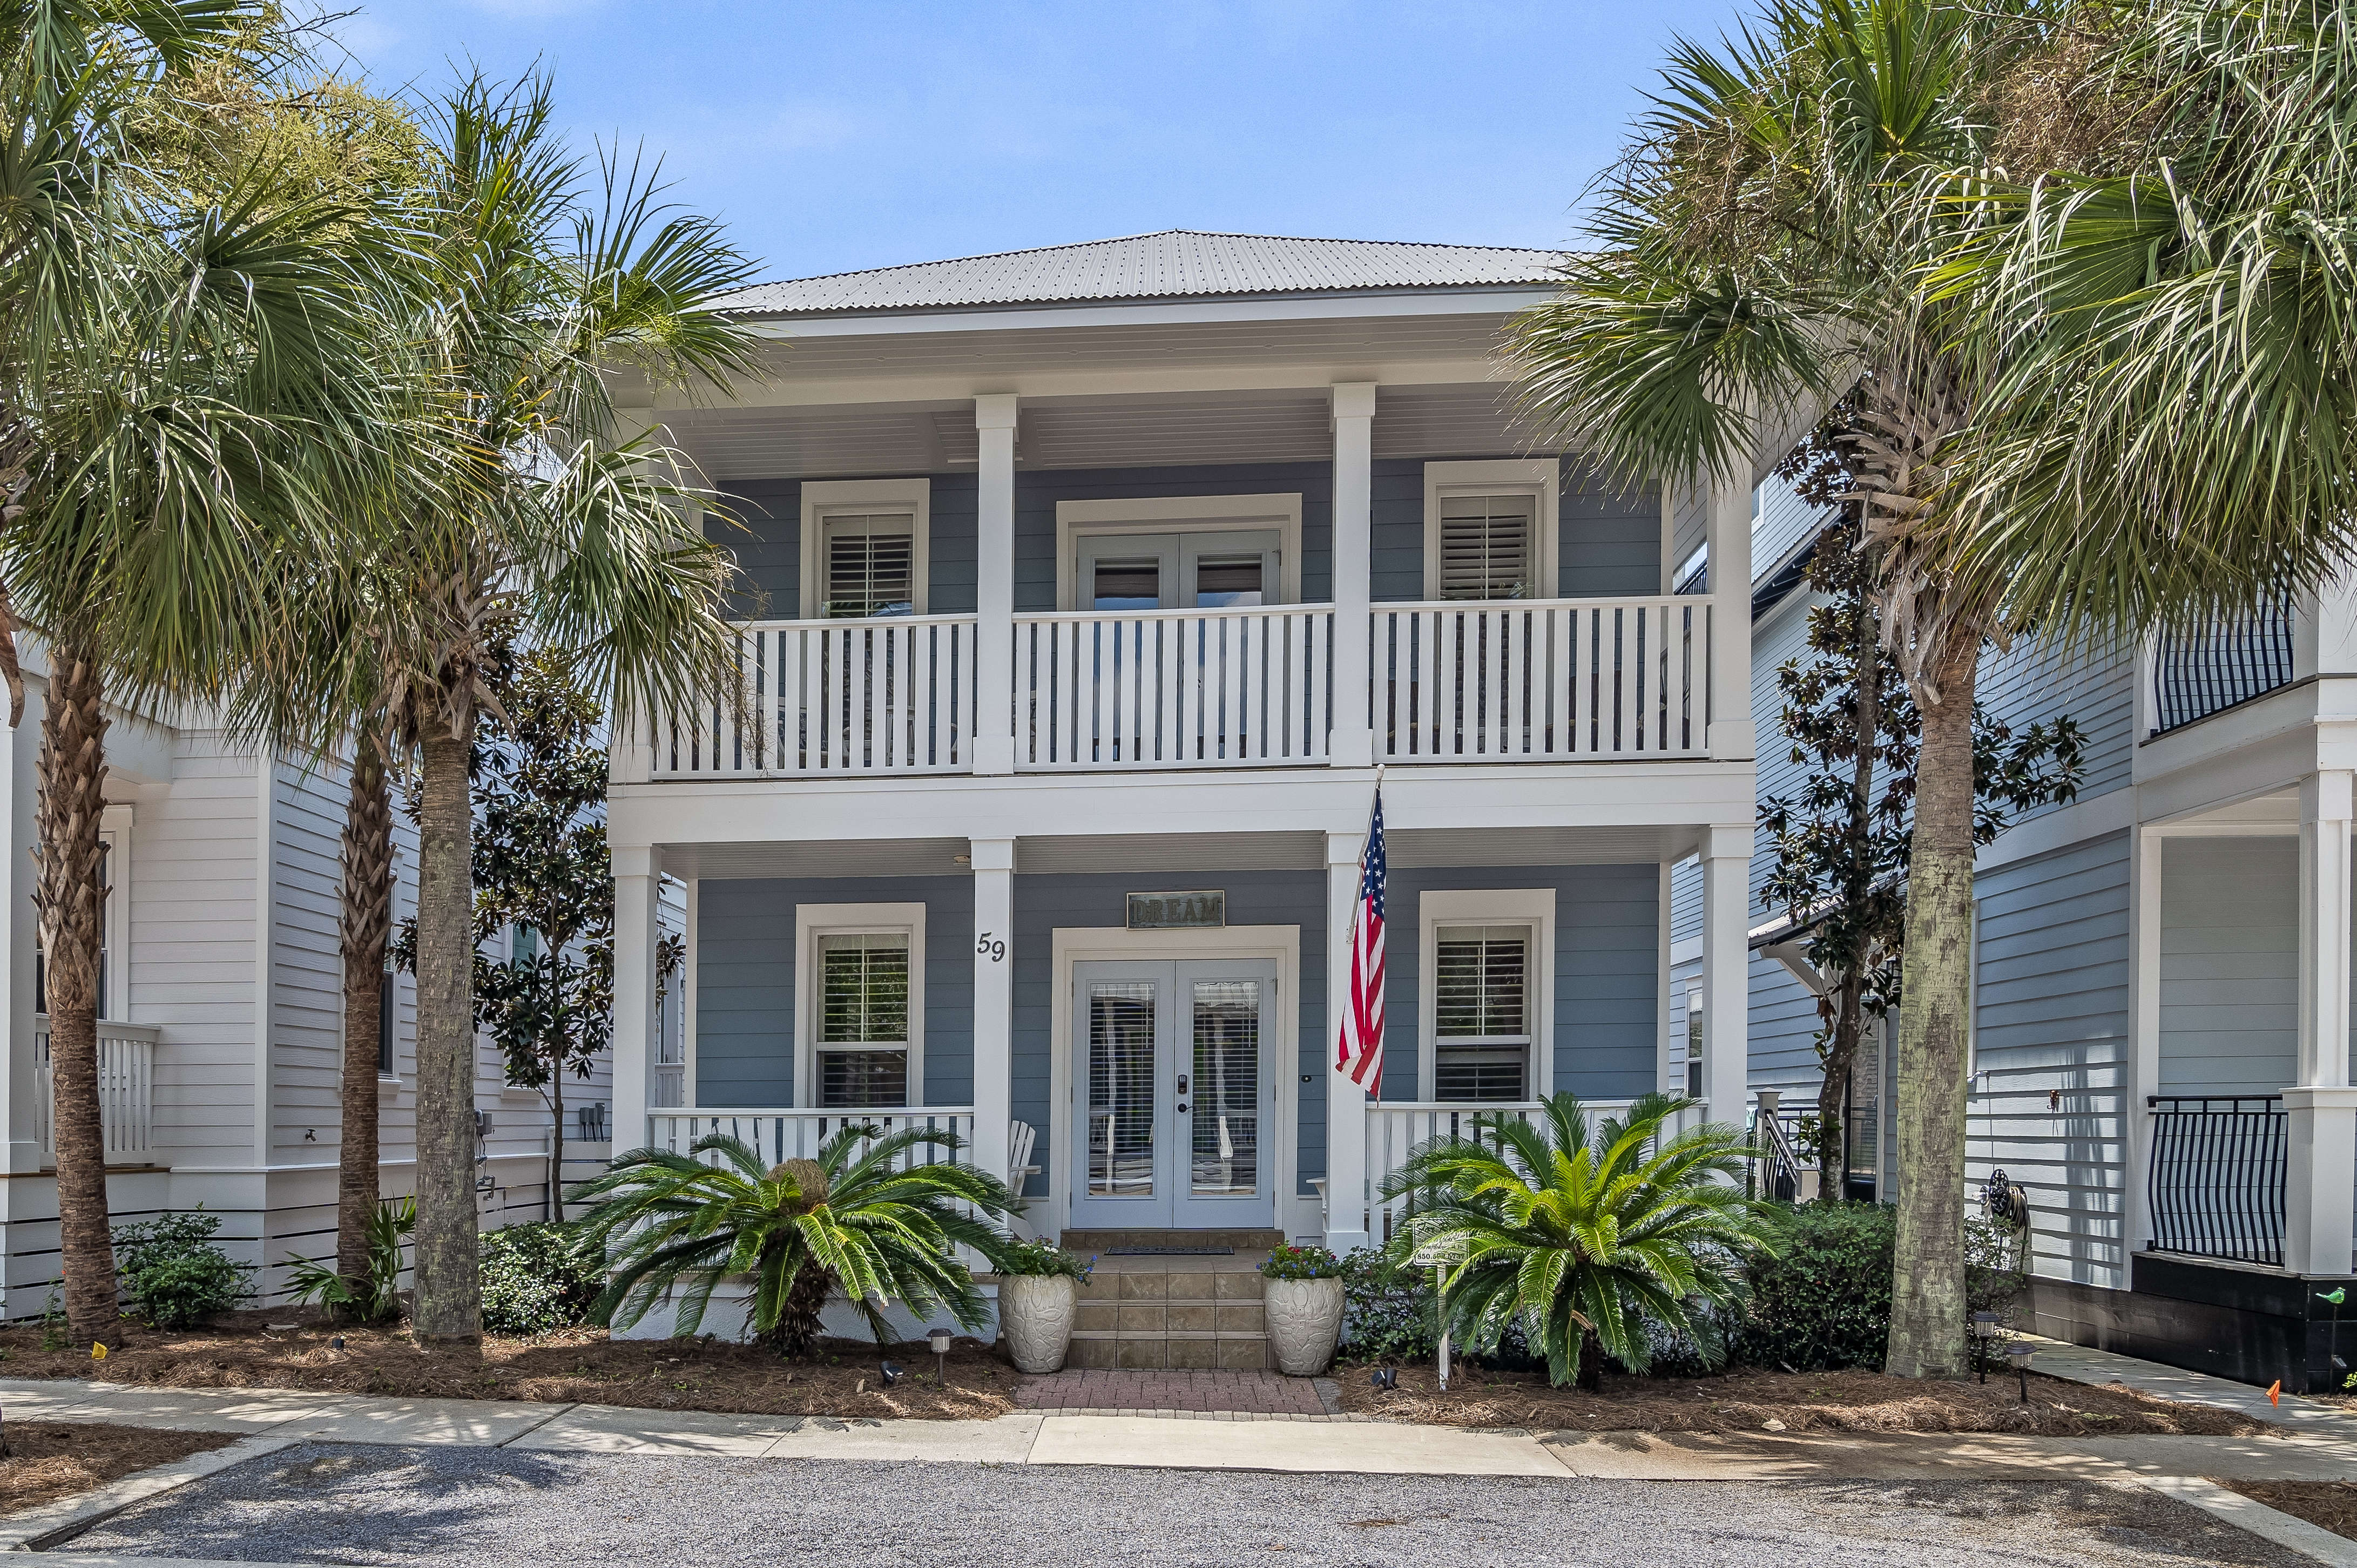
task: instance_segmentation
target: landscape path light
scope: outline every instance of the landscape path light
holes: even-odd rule
[[[1974,1358],[1980,1383],[1986,1384],[1990,1346],[1998,1335],[2001,1315],[1992,1312],[1975,1312],[1970,1315],[1970,1331]]]
[[[931,1330],[929,1337],[931,1348],[937,1359],[937,1386],[945,1386],[945,1374],[946,1356],[952,1345],[952,1333],[950,1329],[936,1327]]]
[[[2027,1376],[2035,1348],[2027,1343],[2016,1343],[2007,1346],[2006,1353],[2019,1380],[2021,1403],[2028,1404]]]

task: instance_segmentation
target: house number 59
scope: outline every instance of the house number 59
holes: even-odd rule
[[[993,933],[984,932],[979,935],[975,950],[978,956],[985,956],[993,963],[1002,962],[1006,955],[1006,945],[1004,940],[994,940]]]

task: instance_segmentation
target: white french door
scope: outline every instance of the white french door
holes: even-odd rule
[[[1074,964],[1072,1062],[1074,1160],[1071,1224],[1077,1228],[1260,1229],[1274,1226],[1276,1043],[1276,964],[1268,960],[1095,962]]]

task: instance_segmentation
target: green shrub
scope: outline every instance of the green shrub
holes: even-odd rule
[[[164,1214],[154,1219],[113,1228],[120,1291],[134,1316],[156,1328],[187,1328],[251,1295],[252,1266],[233,1262],[210,1240],[220,1227],[221,1218],[199,1211]]]
[[[1886,1204],[1810,1204],[1782,1211],[1783,1245],[1781,1255],[1756,1257],[1749,1266],[1749,1294],[1736,1332],[1737,1359],[1766,1368],[1784,1366],[1802,1370],[1880,1366],[1886,1358],[1891,1314],[1895,1209]],[[1966,1221],[1967,1310],[1998,1312],[2009,1322],[2025,1280],[2020,1234],[1982,1218]]]
[[[1343,1346],[1353,1359],[1406,1363],[1426,1359],[1436,1354],[1437,1342],[1432,1271],[1400,1264],[1379,1249],[1353,1249],[1341,1259],[1341,1276],[1346,1283]]]
[[[486,1333],[528,1336],[581,1325],[605,1283],[604,1257],[574,1227],[543,1222],[511,1226],[480,1237],[482,1321]]]
[[[327,1306],[333,1314],[370,1324],[395,1315],[399,1306],[399,1276],[404,1267],[404,1247],[416,1226],[416,1206],[414,1195],[398,1199],[381,1201],[369,1224],[366,1269],[359,1279],[348,1279],[337,1273],[335,1257],[318,1260],[290,1254],[287,1261],[289,1298],[297,1303]]]

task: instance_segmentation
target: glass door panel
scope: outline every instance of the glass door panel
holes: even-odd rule
[[[1180,1080],[1177,1105],[1188,1157],[1185,1189],[1174,1195],[1174,1223],[1178,1226],[1264,1228],[1275,1224],[1275,1070],[1276,1065],[1275,964],[1266,961],[1200,961],[1175,964],[1178,995],[1186,1010],[1186,1075]]]
[[[1152,962],[1084,962],[1074,966],[1072,1052],[1074,1168],[1071,1223],[1079,1227],[1162,1228],[1172,1224],[1174,1069],[1173,965]]]

